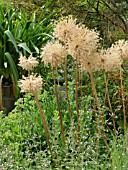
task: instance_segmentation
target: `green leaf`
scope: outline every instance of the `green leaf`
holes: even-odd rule
[[[124,128],[124,120],[121,120],[117,121],[117,123],[123,130]],[[127,130],[128,128],[128,122],[126,126],[127,126]]]
[[[10,72],[10,68],[0,68],[0,74],[3,75],[7,80],[9,78]]]
[[[21,43],[17,45],[20,47],[21,47],[29,53],[31,54],[32,53],[26,44],[27,43]]]
[[[47,10],[49,5],[51,4],[52,0],[48,0],[50,1],[47,1],[43,10],[38,20],[38,23],[42,21],[42,19],[44,16]]]
[[[38,46],[37,48],[31,40],[30,41],[33,47],[37,53],[38,55],[39,53],[39,51]]]
[[[56,11],[47,16],[43,21],[42,19],[42,24],[45,25],[46,25],[51,18],[61,10],[56,10]]]
[[[17,69],[15,64],[10,54],[11,53],[6,52],[5,55],[7,58],[10,65],[10,68],[13,75],[16,89],[16,98],[20,97],[19,96],[19,94],[20,90],[19,92],[18,81],[19,77]]]
[[[32,37],[32,38],[36,38],[37,36],[37,38],[42,37],[50,37],[48,38],[53,39],[55,38],[51,35],[46,33],[40,33],[42,34],[37,34]]]
[[[13,44],[15,48],[17,53],[19,52],[15,39],[12,34],[9,30],[6,30],[5,33],[8,37],[9,38],[9,42],[10,40]]]

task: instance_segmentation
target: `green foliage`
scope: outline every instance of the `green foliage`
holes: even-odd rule
[[[13,60],[8,52],[6,53],[5,54],[6,58],[7,56],[8,62],[10,65],[10,69],[13,75],[16,87],[16,98],[20,97],[19,96],[20,90],[19,92],[18,81],[19,75],[18,74],[16,66]]]
[[[114,140],[112,144],[111,152],[112,166],[112,170],[116,170],[116,169],[120,170],[124,170],[128,168],[128,159],[127,161],[128,153],[128,133],[125,138],[121,136],[120,135],[116,141]]]
[[[14,110],[8,116],[2,118],[2,113],[0,119],[1,124],[0,127],[0,134],[1,138],[0,144],[1,160],[1,164],[5,170],[10,166],[12,169],[25,168],[31,168],[31,169],[44,167],[51,169],[53,168],[52,162],[48,151],[46,150],[47,146],[45,140],[44,130],[41,123],[40,116],[35,103],[31,95],[25,95],[24,98],[20,99],[16,102],[16,106]],[[95,169],[96,164],[95,159],[95,148],[94,150],[95,142],[95,124],[93,118],[92,112],[88,111],[89,103],[91,98],[85,98],[86,106],[86,111],[82,111],[82,109],[80,113],[81,117],[81,136],[83,136],[81,143],[81,151],[78,153],[77,146],[74,141],[75,137],[76,130],[74,125],[69,126],[69,120],[68,113],[65,112],[64,107],[63,108],[64,123],[64,127],[66,131],[66,149],[62,145],[62,141],[60,137],[60,126],[58,121],[59,117],[58,117],[56,101],[54,97],[51,93],[44,91],[43,95],[38,95],[47,120],[49,123],[52,139],[51,138],[52,147],[58,166],[60,169],[65,167],[67,169],[72,168],[76,169],[76,167],[82,168],[89,168]],[[91,156],[93,152],[93,157]]]
[[[70,122],[70,118],[68,110],[68,105],[65,94],[65,87],[57,86],[63,119],[64,130],[65,132],[66,143],[65,148],[62,144],[62,139],[56,100],[54,96],[54,92],[52,87],[47,91],[43,90],[43,93],[38,96],[42,109],[49,127],[51,136],[50,140],[51,146],[57,165],[57,167],[53,164],[51,156],[49,152],[43,128],[38,110],[33,96],[29,94],[20,99],[16,102],[16,106],[14,110],[6,117],[0,117],[0,136],[2,137],[0,140],[1,164],[5,170],[10,167],[13,169],[22,169],[23,167],[27,169],[41,169],[42,167],[45,169],[85,169],[114,170],[115,166],[120,168],[122,164],[126,167],[127,163],[123,154],[120,158],[121,160],[120,165],[117,166],[116,161],[116,156],[121,152],[122,154],[121,146],[116,149],[120,140],[113,144],[113,134],[111,134],[113,127],[108,123],[112,123],[111,119],[111,115],[109,115],[109,107],[107,104],[102,107],[104,110],[104,127],[101,127],[99,120],[99,116],[97,111],[94,106],[94,101],[93,97],[91,93],[91,85],[89,82],[89,78],[87,74],[83,74],[82,80],[85,80],[83,87],[85,89],[84,94],[79,100],[79,106],[80,132],[81,140],[78,146],[77,139],[77,120],[76,111],[75,90],[75,82],[72,80],[76,77],[70,79],[68,83],[69,95],[71,110],[73,116],[73,120],[74,121]],[[105,89],[103,77],[102,73],[97,72],[93,75],[96,77],[95,82],[97,88],[98,96],[100,100],[101,105],[103,105],[102,99],[105,93]],[[107,138],[109,145],[108,150],[104,144],[102,135],[97,133],[97,126],[99,131],[104,128]],[[114,79],[115,85],[111,83],[111,80],[109,80],[110,91],[110,95],[111,99],[116,89],[116,84],[117,82],[119,85],[118,78]],[[110,155],[112,155],[112,161],[111,159]],[[124,136],[122,136],[122,141]],[[62,70],[59,72],[62,73]]]
[[[3,122],[1,125],[0,137],[1,135],[0,149],[2,154],[1,157],[1,164],[7,168],[11,167],[14,169],[19,166],[19,169],[21,165],[21,167],[28,168],[32,162],[32,157],[34,156],[34,152],[36,152],[44,147],[43,151],[44,149],[45,151],[46,144],[42,126],[40,119],[39,113],[36,108],[34,100],[32,100],[32,96],[31,95],[27,95],[24,99],[20,99],[16,102],[17,106],[13,112],[8,115],[10,116],[3,118],[1,116],[0,121]],[[37,153],[41,156],[46,154],[41,152],[42,153]],[[9,153],[9,155],[6,154]],[[15,165],[14,163],[15,160]]]
[[[57,165],[57,167],[55,168],[48,150],[47,151],[47,146],[44,131],[36,104],[32,95],[28,94],[16,102],[16,107],[7,117],[3,117],[3,113],[1,113],[0,118],[0,137],[0,163],[3,169],[5,170],[11,167],[11,169],[42,169],[73,169],[86,169],[91,170],[95,169],[104,170],[115,170],[115,166],[119,169],[125,170],[127,166],[127,161],[126,157],[127,153],[125,142],[123,144],[124,137],[120,136],[115,143],[109,135],[110,150],[105,149],[103,142],[100,138],[99,145],[99,153],[98,158],[96,153],[97,143],[97,134],[95,128],[96,123],[95,120],[95,116],[91,107],[92,96],[87,96],[83,99],[84,105],[80,112],[81,138],[80,149],[78,148],[76,142],[75,144],[77,134],[76,129],[76,122],[74,116],[74,123],[70,125],[68,114],[65,110],[65,105],[62,106],[63,117],[66,141],[65,147],[63,147],[61,138],[60,133],[60,127],[58,119],[59,119],[57,111],[57,104],[51,88],[50,92],[44,91],[44,93],[38,96],[41,106],[44,111],[45,116],[50,128],[50,132],[52,137],[50,141]],[[72,107],[72,111],[75,117],[75,103],[72,101],[71,103]],[[111,153],[112,157],[108,158]],[[70,101],[72,99],[70,95]],[[64,102],[63,98],[61,102]],[[73,109],[74,104],[74,111]]]
[[[1,5],[0,12],[0,26],[0,54],[1,52],[0,59],[0,73],[2,76],[3,74],[6,79],[10,78],[10,75],[14,77],[14,82],[16,87],[17,97],[19,96],[19,91],[17,85],[18,76],[17,72],[21,74],[20,77],[22,74],[22,70],[17,66],[18,62],[19,56],[21,53],[26,56],[30,55],[31,53],[35,56],[37,57],[39,55],[41,47],[50,39],[53,37],[50,34],[52,30],[52,23],[50,23],[50,21],[57,12],[57,11],[52,12],[48,15],[46,17],[46,12],[48,7],[50,4],[50,2],[47,2],[44,8],[41,12],[37,20],[37,15],[38,9],[35,10],[32,14],[30,18],[24,9],[22,9],[18,11],[12,8],[13,7],[5,6]],[[7,67],[4,66],[5,63],[7,63]],[[40,67],[45,67],[41,64],[42,66]]]

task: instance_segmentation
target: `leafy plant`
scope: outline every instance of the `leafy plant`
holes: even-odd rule
[[[18,62],[19,56],[22,52],[22,54],[27,56],[33,53],[33,55],[37,57],[39,55],[40,51],[39,49],[50,39],[53,37],[50,34],[52,30],[52,23],[49,22],[58,11],[53,12],[47,16],[45,15],[48,7],[50,4],[50,2],[47,2],[38,19],[37,21],[36,16],[38,9],[34,11],[30,18],[28,18],[28,16],[25,10],[23,8],[19,11],[16,10],[11,7],[5,6],[5,7],[1,5],[0,12],[0,43],[0,54],[1,52],[0,59],[0,75],[3,75],[6,79],[10,79],[11,76],[12,80],[12,81],[16,89],[14,89],[17,99],[19,96],[19,89],[17,85],[17,82],[19,78],[18,74],[22,75],[22,70],[17,66]]]
[[[44,111],[45,116],[50,128],[51,137],[51,144],[54,155],[56,159],[57,167],[55,168],[48,150],[44,133],[44,129],[41,122],[39,113],[33,96],[29,94],[25,95],[24,98],[18,99],[15,109],[6,117],[2,117],[3,114],[1,112],[0,119],[0,137],[0,163],[3,169],[7,169],[10,167],[13,169],[24,168],[39,169],[43,167],[45,169],[70,169],[83,168],[94,169],[99,166],[96,158],[96,154],[95,150],[96,144],[95,142],[96,138],[95,126],[95,122],[92,111],[88,111],[90,106],[90,102],[91,98],[86,96],[84,102],[86,103],[86,107],[85,111],[81,110],[80,113],[81,137],[82,135],[83,137],[80,144],[80,152],[78,152],[76,143],[75,142],[75,134],[76,134],[74,125],[69,126],[70,123],[63,107],[62,112],[64,115],[63,121],[66,134],[65,133],[66,144],[64,148],[60,136],[60,126],[58,121],[59,117],[57,111],[57,104],[51,88],[50,92],[44,91],[43,94],[38,95],[39,100]],[[104,158],[104,154],[102,152],[101,158],[100,164]],[[74,101],[71,105],[75,105]],[[102,151],[106,152],[107,150]]]
[[[126,134],[125,138],[122,136],[120,134],[116,141],[114,140],[112,143],[111,154],[112,170],[116,170],[116,169],[120,170],[124,170],[128,168],[128,162],[127,158],[128,154],[128,143],[127,139],[128,140],[127,136],[128,134]]]

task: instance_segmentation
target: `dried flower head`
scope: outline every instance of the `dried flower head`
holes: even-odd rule
[[[61,44],[57,41],[55,42],[50,42],[46,44],[46,45],[42,50],[42,52],[41,57],[45,64],[51,63],[50,64],[54,67],[59,66],[65,57],[67,57],[67,52],[63,45]]]
[[[78,26],[76,24],[76,19],[72,19],[74,18],[71,16],[70,16],[66,18],[64,17],[59,21],[60,22],[55,24],[54,33],[53,32],[54,37],[63,42],[66,43],[70,38],[75,30],[76,30]]]
[[[118,50],[123,60],[124,61],[128,60],[128,41],[122,40],[120,40],[116,42],[113,44],[114,49],[115,47],[116,49],[117,50]]]
[[[56,24],[54,30],[54,34],[55,38],[57,38],[65,44],[67,48],[69,54],[75,59],[77,57],[82,65],[83,69],[84,68],[86,67],[83,67],[83,62],[85,62],[85,65],[89,66],[88,65],[87,63],[95,63],[95,61],[93,61],[97,58],[93,56],[97,53],[97,49],[99,46],[99,33],[94,30],[90,30],[83,25],[79,24],[76,23],[76,19],[72,19],[74,18],[71,16],[67,18],[62,18],[60,22]],[[92,64],[94,68],[95,65]],[[96,69],[95,67],[94,69]],[[87,69],[88,71],[88,68]]]
[[[111,47],[106,50],[104,50],[102,49],[99,54],[99,60],[96,61],[100,64],[99,65],[100,69],[107,71],[112,71],[116,68],[119,68],[123,61],[122,57],[121,59],[121,54],[117,47],[117,46],[112,45]]]
[[[42,87],[42,80],[41,76],[36,77],[35,75],[30,75],[27,77],[22,77],[24,78],[18,81],[18,82],[20,89],[21,87],[21,92],[29,93],[36,94],[40,91],[41,91]]]
[[[76,56],[81,60],[86,58],[86,60],[92,56],[93,54],[97,52],[97,49],[99,45],[99,36],[98,32],[97,32],[93,30],[89,30],[89,29],[82,26],[81,26],[73,33],[71,38],[68,42],[69,51],[69,55],[70,53],[75,60]]]
[[[36,58],[34,58],[31,54],[28,59],[24,56],[22,55],[21,55],[19,60],[20,60],[18,65],[22,67],[24,69],[29,71],[38,65],[38,60],[37,62]]]
[[[99,70],[99,62],[98,64],[99,58],[99,54],[100,53],[96,52],[91,56],[86,57],[88,56],[85,57],[80,59],[80,66],[83,71],[90,72],[94,72],[98,70]]]

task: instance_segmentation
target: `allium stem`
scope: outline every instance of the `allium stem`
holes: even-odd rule
[[[104,106],[106,106],[107,93],[107,91],[105,91],[104,100]]]
[[[116,127],[114,115],[112,107],[110,100],[108,86],[108,82],[106,77],[106,73],[104,71],[104,78],[106,89],[106,93],[108,101],[109,106],[111,113],[113,123],[114,133],[115,138],[116,136]]]
[[[58,67],[56,67],[56,77],[58,77]],[[57,85],[59,86],[60,85],[59,78],[57,80]]]
[[[123,77],[122,68],[120,65],[120,81],[121,93],[123,108],[124,122],[124,133],[126,136],[127,126],[127,118],[125,110],[125,101],[124,94],[123,81]]]
[[[78,62],[78,58],[76,55],[76,89],[75,93],[76,101],[76,113],[77,117],[78,129],[78,142],[80,142],[80,127],[79,116],[79,112],[78,99],[78,91],[79,79],[79,75]]]
[[[95,118],[96,124],[96,132],[98,136],[96,140],[96,157],[98,160],[98,156],[99,142],[99,137],[100,135],[98,125],[99,127],[99,119],[96,112],[96,105],[94,105]]]
[[[68,62],[67,61],[67,56],[65,59],[65,84],[66,94],[66,98],[68,106],[68,110],[70,117],[70,122],[72,122],[72,112],[71,114],[70,104],[68,92],[68,71],[67,66]]]
[[[50,152],[52,159],[56,166],[56,161],[55,161],[51,147],[49,138],[50,136],[50,134],[47,123],[44,116],[43,112],[38,99],[37,94],[34,94],[34,96],[38,109],[39,110],[42,121],[42,125],[43,125],[46,137],[47,142]]]
[[[83,104],[83,100],[82,99],[83,95],[83,91],[82,84],[83,86],[82,81],[82,75],[80,70],[79,72],[79,77],[80,87],[80,91],[81,103],[81,107]]]
[[[107,148],[109,148],[107,142],[107,138],[104,131],[104,114],[100,107],[100,104],[98,99],[95,85],[94,80],[94,78],[91,70],[90,73],[89,71],[92,86],[92,90],[94,98],[95,98],[96,106],[97,106],[100,118],[101,127],[101,131],[103,136],[104,142]]]
[[[52,71],[54,83],[54,89],[56,97],[58,108],[59,117],[60,121],[60,126],[61,128],[62,140],[65,147],[65,138],[63,125],[63,121],[61,111],[59,99],[57,88],[56,81],[54,74],[54,69],[52,66]]]

